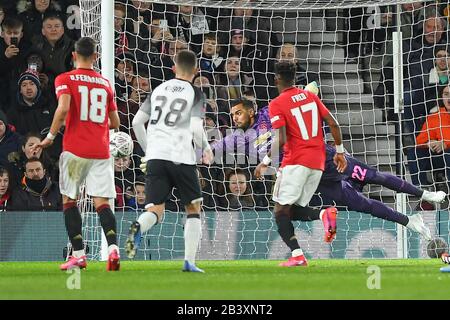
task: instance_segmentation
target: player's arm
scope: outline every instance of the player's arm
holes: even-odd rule
[[[112,129],[119,129],[120,125],[120,119],[117,110],[113,110],[109,112],[109,119],[108,124],[109,122],[109,128]]]
[[[210,144],[213,154],[214,152],[215,158],[216,163],[217,161],[222,162],[225,155],[226,154],[230,152],[230,150],[234,150],[235,133],[233,131],[233,133],[221,138],[221,139]]]
[[[202,162],[205,164],[211,164],[214,158],[214,155],[208,141],[203,125],[203,120],[205,116],[206,105],[206,101],[203,94],[199,88],[193,87],[194,93],[193,105],[192,107],[190,125],[191,132],[193,133],[193,139],[196,146],[202,150]]]
[[[138,111],[133,119],[132,126],[137,140],[142,149],[145,153],[146,147],[146,133],[145,124],[149,121],[150,117],[150,115],[140,109]]]
[[[190,128],[193,134],[193,138],[194,142],[197,147],[201,148],[203,155],[202,159],[204,164],[211,164],[214,157],[211,147],[209,144],[203,125],[203,119],[200,117],[194,116],[191,117]]]
[[[277,129],[274,129],[274,134],[273,141],[271,146],[271,150],[269,150],[267,154],[263,159],[261,163],[256,167],[254,174],[257,179],[261,179],[264,174],[268,168],[272,160],[272,154],[278,154],[285,144],[287,140],[286,135],[286,126],[282,126]]]
[[[52,145],[55,138],[57,134],[61,128],[64,124],[68,113],[70,109],[71,98],[70,94],[61,94],[58,100],[58,106],[55,112],[51,126],[46,138],[40,143],[34,146],[34,151],[38,151],[41,148],[46,148]]]
[[[147,143],[146,135],[146,131],[145,124],[149,121],[151,113],[151,93],[142,104],[140,108],[133,119],[132,124],[133,130],[135,134],[137,140],[139,144],[144,152],[146,151],[146,141]]]
[[[336,153],[334,157],[334,163],[336,164],[338,172],[343,173],[347,166],[347,162],[345,156],[345,150],[342,144],[342,135],[340,127],[337,121],[331,113],[327,113],[329,114],[323,116],[323,118],[330,128],[333,137],[335,141],[336,147]]]
[[[261,179],[263,175],[272,161],[271,157],[275,154],[279,154],[287,140],[286,135],[286,121],[283,113],[280,108],[276,103],[272,102],[269,108],[269,115],[272,128],[274,132],[274,136],[272,142],[271,149],[263,159],[261,163],[256,167],[254,174],[257,179]]]
[[[278,153],[284,146],[287,140],[286,135],[286,126],[285,128],[284,126],[274,130],[274,135],[273,142],[271,146],[271,150],[268,151],[267,156],[267,157],[271,158],[273,154]]]

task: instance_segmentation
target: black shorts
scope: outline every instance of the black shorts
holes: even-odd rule
[[[147,170],[145,191],[146,195],[146,204],[152,204],[157,205],[165,203],[171,195],[172,188],[176,187],[180,196],[182,205],[186,205],[196,201],[201,201],[202,197],[196,165],[176,164],[171,161],[153,159],[147,162]]]

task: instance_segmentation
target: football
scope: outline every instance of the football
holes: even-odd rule
[[[114,133],[110,135],[110,151],[111,155],[115,158],[119,158],[129,156],[132,154],[133,150],[133,141],[131,137],[126,133],[122,132],[118,131],[120,132],[114,132]]]
[[[442,254],[448,251],[448,245],[444,239],[440,238],[436,238],[431,240],[430,240],[427,246],[427,253],[430,258],[440,258]]]

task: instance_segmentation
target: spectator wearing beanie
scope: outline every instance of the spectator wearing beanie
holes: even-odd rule
[[[22,135],[25,135],[29,132],[41,132],[46,128],[50,127],[55,107],[46,96],[42,94],[41,86],[39,78],[37,74],[30,70],[28,70],[21,74],[18,83],[16,103],[11,106],[8,116],[11,124],[15,126],[17,132]]]

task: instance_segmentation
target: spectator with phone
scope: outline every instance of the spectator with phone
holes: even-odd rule
[[[23,39],[23,23],[19,18],[12,16],[6,16],[2,23],[2,28],[0,44],[0,92],[3,92],[0,96],[0,107],[1,105],[6,113],[10,106],[10,105],[14,99],[17,87],[17,83],[21,70],[26,69],[25,64],[25,58],[30,50],[31,44]]]
[[[154,88],[163,82],[159,79],[162,79],[162,81],[166,81],[174,78],[175,76],[173,69],[174,63],[175,65],[174,58],[176,53],[182,50],[188,50],[189,48],[188,44],[184,40],[175,38],[168,43],[168,49],[166,53],[162,55],[158,54],[157,55],[153,55],[150,68],[152,87]]]
[[[203,41],[204,43],[204,35],[208,34],[212,28],[210,28],[210,23],[213,18],[207,17],[203,11],[203,8],[185,5],[179,5],[175,10],[174,14],[170,16],[170,20],[169,25],[172,27],[173,35],[189,43],[190,49],[197,54],[201,52]]]
[[[163,19],[163,16],[155,13],[152,18],[151,23],[149,26],[151,41],[151,51],[159,53],[159,54],[168,52],[168,48],[169,44],[173,39],[173,37],[168,28],[168,24],[167,20]]]
[[[28,69],[38,74],[41,85],[42,92],[50,96],[53,92],[53,88],[49,88],[49,79],[48,75],[44,71],[45,67],[45,63],[41,53],[36,50],[31,50],[29,54],[26,58],[27,71]]]

